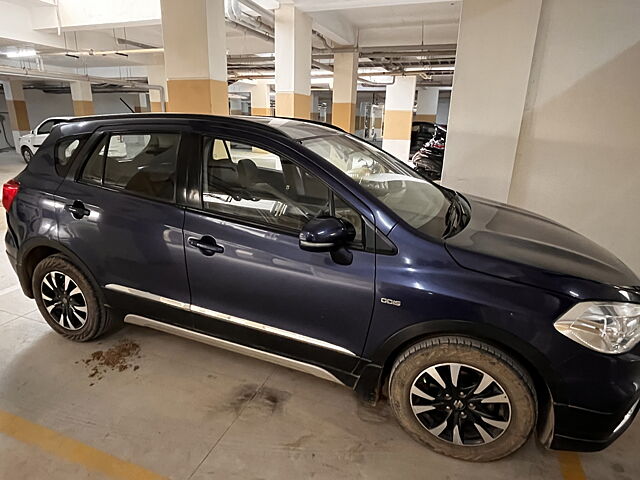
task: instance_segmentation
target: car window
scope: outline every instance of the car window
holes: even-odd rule
[[[322,181],[302,167],[287,158],[252,145],[207,137],[204,141],[204,168],[202,196],[203,205],[206,210],[231,216],[248,221],[295,232],[299,232],[305,223],[316,216],[334,214],[341,216],[356,226],[359,242],[362,237],[362,220],[358,213],[341,201],[339,209],[334,207],[339,202],[332,202],[332,193]]]
[[[68,138],[70,139],[65,139],[57,143],[55,154],[55,164],[56,172],[60,175],[66,174],[74,154],[77,150],[80,144],[80,138]]]
[[[53,120],[51,120],[44,122],[38,129],[37,134],[48,134],[52,131],[51,130],[53,127],[57,122]]]
[[[173,201],[175,197],[177,157],[180,140],[180,134],[174,133],[148,133],[136,134],[112,135],[100,142],[88,160],[81,175],[82,181],[122,190],[149,198],[167,201]]]
[[[444,226],[444,219],[450,203],[443,192],[436,186],[424,179],[417,173],[398,160],[360,140],[348,135],[336,134],[322,137],[316,137],[302,140],[303,145],[335,166],[357,183],[364,189],[383,203],[414,228],[419,229],[430,235],[441,236]]]

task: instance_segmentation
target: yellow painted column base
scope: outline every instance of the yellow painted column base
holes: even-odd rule
[[[27,110],[26,103],[24,100],[7,100],[7,107],[9,115],[9,118],[12,130],[19,131],[30,131],[30,125]]]
[[[311,96],[307,95],[290,92],[276,92],[276,115],[282,117],[288,117],[306,119],[310,119],[311,105]]]
[[[195,113],[225,115],[229,114],[228,90],[226,81],[207,79],[170,79],[167,83],[169,101],[167,107],[168,112]]]
[[[272,116],[272,109],[269,107],[251,107],[251,115],[260,116]]]
[[[94,106],[92,101],[82,100],[73,100],[73,110],[75,116],[80,116],[93,115],[95,112]]]
[[[383,135],[383,139],[394,140],[409,140],[411,137],[411,127],[413,116],[413,111],[391,110],[385,110],[384,116]]]
[[[436,115],[434,114],[415,114],[413,120],[417,122],[428,122],[435,123],[436,121]]]
[[[162,106],[161,102],[150,101],[150,111],[153,112],[162,112]]]
[[[341,128],[350,133],[354,133],[356,129],[356,107],[355,103],[332,103],[332,124]]]

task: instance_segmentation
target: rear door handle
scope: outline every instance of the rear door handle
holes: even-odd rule
[[[217,253],[224,253],[224,247],[218,245],[213,237],[209,235],[206,235],[198,239],[199,238],[194,237],[188,237],[188,244],[200,250],[203,255],[207,256],[211,256]]]
[[[90,210],[86,208],[83,202],[76,200],[72,204],[68,204],[64,207],[67,211],[71,213],[74,218],[79,219],[84,217],[90,215]]]

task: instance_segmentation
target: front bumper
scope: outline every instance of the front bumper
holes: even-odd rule
[[[598,451],[607,447],[623,434],[632,423],[640,407],[640,398],[635,398],[627,408],[615,414],[600,412],[569,405],[555,404],[554,409],[555,422],[554,430],[549,447],[553,449],[589,452]]]

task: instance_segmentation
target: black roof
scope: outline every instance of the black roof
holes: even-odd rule
[[[130,113],[126,114],[117,114],[82,116],[69,119],[67,123],[92,123],[96,122],[105,123],[115,120],[149,120],[162,119],[211,121],[218,124],[222,123],[240,125],[250,123],[272,133],[277,133],[294,139],[298,139],[342,133],[346,133],[338,127],[316,121],[283,117],[253,116],[227,116],[181,113]]]

